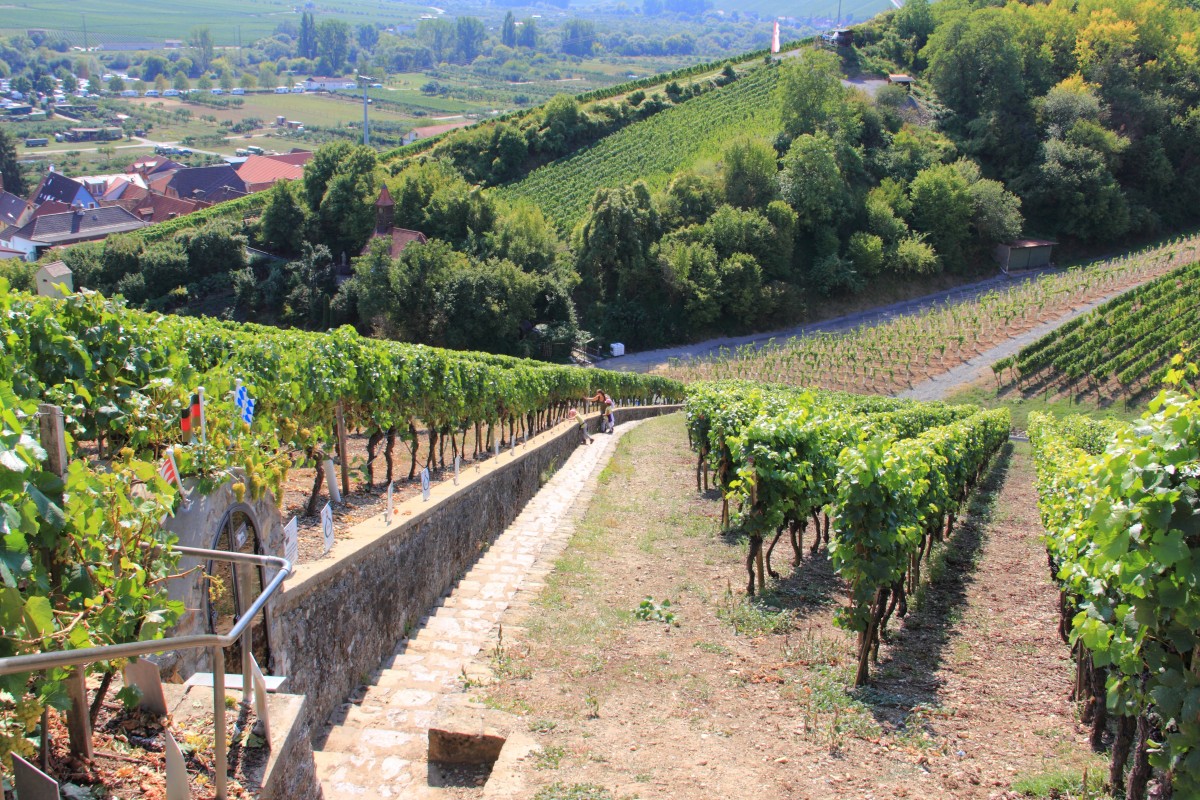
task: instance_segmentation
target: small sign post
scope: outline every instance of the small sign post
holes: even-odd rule
[[[394,482],[389,482],[387,490],[386,511],[386,515],[385,522],[390,523],[394,517],[395,512],[394,503]]]
[[[326,503],[321,512],[321,519],[324,541],[324,554],[328,554],[332,548],[334,541],[334,534],[333,513],[331,503]]]
[[[454,463],[454,485],[458,486],[460,477],[461,463],[461,456],[455,456]]]
[[[284,557],[295,566],[298,559],[298,519],[294,517],[283,527],[284,541]]]
[[[422,469],[420,476],[422,490],[423,500],[427,502],[430,498],[431,485],[429,469],[427,467]]]

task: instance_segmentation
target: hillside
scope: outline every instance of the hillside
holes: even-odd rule
[[[1027,395],[1089,396],[1102,403],[1120,397],[1129,398],[1158,388],[1173,356],[1194,343],[1200,312],[1195,299],[1200,295],[1200,263],[1191,263],[1118,297],[1088,315],[1076,319],[1021,350],[1015,357],[1002,360],[993,366],[998,379],[1005,379],[1004,388]]]
[[[658,188],[677,171],[688,168],[707,155],[715,155],[724,144],[740,135],[772,135],[779,125],[779,110],[775,95],[778,83],[778,71],[767,67],[755,68],[729,86],[717,89],[607,136],[598,143],[538,169],[522,179],[500,188],[499,195],[507,200],[527,199],[535,203],[566,234],[584,215],[597,189],[618,187],[640,179]]]

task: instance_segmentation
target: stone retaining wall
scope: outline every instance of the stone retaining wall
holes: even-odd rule
[[[280,674],[288,675],[287,691],[306,696],[306,719],[315,731],[355,688],[364,683],[415,625],[457,581],[489,543],[507,527],[540,488],[543,474],[562,464],[582,441],[574,425],[563,424],[518,448],[515,457],[503,450],[501,456],[464,469],[459,488],[448,481],[434,487],[429,502],[418,497],[398,506],[396,521],[389,525],[380,517],[360,524],[338,539],[332,559],[301,565],[273,606],[271,617],[273,659]],[[680,405],[621,408],[615,412],[619,423],[678,411]],[[589,418],[589,428],[595,431],[598,414]]]

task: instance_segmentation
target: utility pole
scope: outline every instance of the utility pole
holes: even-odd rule
[[[363,142],[364,146],[369,146],[369,128],[368,105],[368,88],[373,79],[360,73],[357,77],[363,89]]]
[[[83,26],[84,46],[84,50],[85,54],[88,53],[88,40],[86,24],[86,15],[81,15],[82,22]]]
[[[842,5],[842,0],[838,0],[837,23],[834,27],[840,29],[840,25]]]

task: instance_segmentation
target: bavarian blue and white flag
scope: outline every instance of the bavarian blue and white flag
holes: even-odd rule
[[[251,399],[245,386],[239,382],[235,394],[235,404],[241,413],[241,417],[244,422],[248,424],[252,424],[255,409],[256,401]]]

